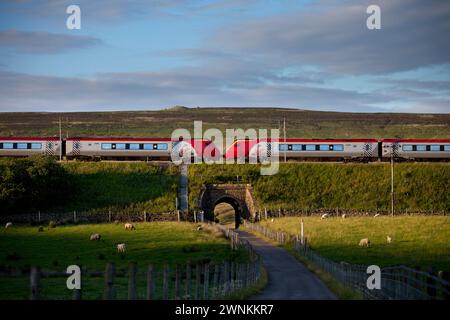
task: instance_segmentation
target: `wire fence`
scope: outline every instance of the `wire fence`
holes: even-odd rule
[[[130,263],[128,269],[116,269],[115,265],[111,263],[106,264],[105,271],[81,271],[81,289],[67,290],[66,281],[70,275],[65,272],[42,271],[35,267],[25,273],[20,272],[0,274],[0,282],[3,299],[27,299],[36,300],[83,299],[128,300],[144,299],[155,300],[160,299],[167,300],[174,299],[199,300],[220,299],[230,297],[255,284],[259,281],[261,274],[261,260],[247,241],[240,239],[237,233],[222,226],[211,224],[223,233],[229,239],[232,250],[246,250],[248,254],[248,259],[244,261],[224,261],[217,263],[189,263],[170,265],[166,264],[160,265],[150,264],[144,268],[138,268],[136,263]]]
[[[369,266],[359,265],[355,265],[343,262],[336,262],[326,258],[319,254],[310,247],[306,238],[302,239],[298,236],[294,236],[282,231],[276,231],[261,225],[245,221],[245,227],[279,243],[283,245],[291,244],[296,252],[315,264],[323,270],[331,275],[341,283],[346,286],[352,288],[361,293],[364,298],[368,299],[397,300],[450,300],[450,282],[432,274],[414,269],[404,266],[397,266],[381,268],[381,280],[380,289],[369,289],[367,282],[370,275],[367,272]]]

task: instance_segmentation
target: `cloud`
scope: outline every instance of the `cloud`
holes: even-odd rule
[[[243,55],[253,55],[265,60],[281,60],[289,64],[307,64],[316,65],[329,72],[345,74],[382,74],[414,69],[421,67],[450,62],[450,42],[448,38],[450,31],[450,2],[435,0],[426,1],[418,0],[383,0],[355,1],[319,1],[307,7],[301,12],[265,17],[225,28],[219,34],[214,36],[215,45]],[[368,30],[366,26],[366,9],[369,4],[378,4],[381,8],[381,30]]]
[[[0,72],[0,111],[57,111],[86,110],[149,109],[180,104],[190,106],[286,106],[308,108],[319,110],[364,111],[375,110],[370,105],[375,102],[383,103],[389,101],[389,97],[336,89],[317,88],[301,85],[268,84],[255,77],[244,81],[245,85],[241,84],[239,75],[230,70],[224,71],[219,75],[212,75],[200,68],[158,73],[126,73],[100,74],[92,78],[78,78],[39,76],[7,72]]]
[[[88,36],[72,35],[60,34],[44,32],[30,32],[11,30],[7,30],[5,31],[0,31],[0,47],[12,49],[17,53],[36,54],[49,54],[60,53],[69,50],[87,48],[102,44],[101,40],[97,38]]]

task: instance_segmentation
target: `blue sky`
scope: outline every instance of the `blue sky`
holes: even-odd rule
[[[315,0],[131,0],[79,1],[5,0],[0,3],[0,111],[154,110],[174,105],[210,107],[221,106],[244,107],[291,107],[304,109],[363,112],[395,112],[450,113],[450,2],[441,0],[424,1],[420,0]],[[381,7],[381,30],[367,30],[366,25],[366,7],[375,3]],[[65,9],[73,3],[81,7],[81,30],[67,30]]]

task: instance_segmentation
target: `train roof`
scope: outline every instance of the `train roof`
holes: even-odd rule
[[[450,143],[450,139],[383,139],[380,141],[385,142],[394,142],[401,143],[405,142],[414,143]]]
[[[82,141],[179,141],[178,139],[164,138],[142,138],[122,137],[69,137],[64,140],[71,141],[77,140]],[[185,140],[189,140],[208,141],[209,140],[203,139],[187,139]]]
[[[58,137],[0,137],[0,141],[58,141],[61,139]]]

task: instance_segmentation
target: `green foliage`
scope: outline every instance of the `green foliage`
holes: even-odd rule
[[[203,183],[236,183],[239,175],[239,183],[251,183],[254,189],[254,195],[260,207],[276,210],[280,207],[284,209],[293,210],[325,208],[341,208],[367,210],[388,210],[390,206],[390,165],[386,163],[355,164],[333,163],[288,163],[280,165],[279,173],[272,176],[260,176],[259,165],[200,165],[190,166],[189,179],[190,201],[191,208],[197,204],[197,198]],[[450,165],[446,163],[401,163],[395,165],[394,175],[395,187],[395,201],[397,210],[443,211],[450,212],[450,201],[448,189],[450,182]]]
[[[149,213],[160,212],[169,212],[175,210],[175,201],[178,185],[178,175],[177,168],[170,166],[166,167],[142,162],[110,162],[86,163],[70,162],[62,165],[70,173],[74,184],[77,188],[77,192],[71,201],[53,210],[62,212],[79,211],[108,213],[108,211],[126,213],[141,213],[145,211]]]
[[[67,200],[71,194],[72,188],[70,181],[70,176],[53,158],[39,156],[22,159],[0,159],[0,213],[12,213],[39,208],[47,208]]]

